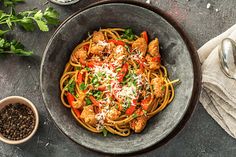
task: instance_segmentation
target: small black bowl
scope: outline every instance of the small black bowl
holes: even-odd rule
[[[63,22],[51,38],[45,50],[41,66],[40,79],[41,90],[46,107],[57,125],[64,133],[74,141],[90,149],[105,153],[120,154],[135,153],[133,152],[148,150],[147,148],[159,146],[166,142],[179,132],[189,118],[192,113],[194,108],[197,103],[201,87],[201,74],[199,58],[189,39],[182,30],[170,17],[166,15],[159,9],[143,3],[129,1],[102,1],[86,8],[76,13]],[[116,135],[109,134],[107,137],[87,131],[75,121],[68,109],[63,106],[60,100],[60,96],[59,81],[64,69],[65,65],[68,61],[72,51],[78,43],[85,39],[89,32],[103,28],[109,27],[133,28],[135,33],[138,34],[144,30],[148,32],[151,39],[158,37],[160,41],[162,59],[164,64],[168,70],[170,79],[180,79],[182,83],[175,87],[176,94],[172,103],[163,111],[151,119],[142,133],[138,134],[133,134],[128,137],[120,137]]]

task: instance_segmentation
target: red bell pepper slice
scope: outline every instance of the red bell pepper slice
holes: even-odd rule
[[[89,44],[87,44],[83,46],[84,50],[88,51],[89,49]]]
[[[126,63],[121,67],[123,68],[119,71],[118,76],[118,81],[121,82],[122,82],[124,77],[126,74],[128,70],[128,64]]]
[[[150,100],[151,97],[150,96],[145,99],[141,101],[141,106],[143,110],[148,110],[148,108],[147,104]]]
[[[141,37],[145,39],[146,43],[148,43],[148,36],[146,31],[145,31],[141,33]]]
[[[109,38],[108,43],[112,42],[116,45],[120,45],[125,46],[125,43],[124,42],[119,40],[110,39]]]
[[[103,62],[101,62],[90,61],[86,63],[88,64],[86,65],[90,68],[93,68],[95,66],[102,66],[103,64]]]
[[[74,113],[75,113],[78,118],[80,117],[81,113],[81,111],[77,109],[73,108],[72,109]]]
[[[99,102],[92,96],[89,96],[90,99],[95,106],[99,106]]]
[[[73,101],[75,100],[74,96],[70,93],[68,91],[67,96],[67,100],[73,111],[76,115],[78,118],[79,118],[81,114],[80,110],[74,108],[73,105]]]
[[[126,111],[125,113],[128,115],[130,115],[134,113],[136,107],[137,101],[138,100],[133,100],[133,105],[130,105],[130,106]]]
[[[106,89],[106,86],[101,85],[101,86],[98,87],[98,90],[103,91],[107,90]]]
[[[161,57],[159,56],[155,56],[157,57],[153,57],[152,60],[154,62],[159,62],[160,64],[161,60]]]
[[[81,58],[80,57],[79,61],[82,65],[86,65],[86,61],[85,61]]]
[[[73,107],[73,101],[75,100],[74,96],[70,93],[68,91],[67,95],[67,99],[70,106]]]
[[[83,77],[81,73],[79,71],[77,78],[77,83],[80,84],[83,82]]]
[[[134,114],[133,113],[135,110],[136,106],[131,105],[126,111],[125,113],[128,115]]]

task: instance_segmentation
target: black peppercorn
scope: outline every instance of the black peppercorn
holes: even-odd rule
[[[35,117],[33,111],[28,106],[21,104],[17,104],[10,104],[4,107],[0,112],[0,132],[4,137],[9,139],[12,140],[20,140],[30,135],[31,132],[33,131],[35,123]]]

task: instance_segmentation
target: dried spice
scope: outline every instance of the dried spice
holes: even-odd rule
[[[20,140],[25,138],[30,135],[30,134],[33,130],[35,126],[35,116],[32,110],[32,109],[27,106],[22,104],[17,103],[15,104],[10,104],[3,108],[0,112],[0,133],[6,138],[12,140]]]

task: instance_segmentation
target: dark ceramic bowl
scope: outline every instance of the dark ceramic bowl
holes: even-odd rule
[[[76,13],[67,19],[57,30],[50,40],[44,53],[41,68],[41,88],[44,101],[47,109],[57,125],[62,131],[66,135],[79,144],[96,151],[107,153],[120,154],[131,153],[143,150],[147,150],[150,146],[156,147],[161,145],[174,136],[184,125],[189,118],[197,102],[200,91],[201,76],[199,59],[189,40],[180,28],[167,16],[160,10],[144,4],[135,2],[124,2],[104,1],[88,7]],[[88,33],[98,29],[108,27],[120,27],[125,28],[129,27],[134,29],[135,33],[138,34],[144,30],[148,32],[151,39],[158,37],[160,41],[161,53],[164,65],[167,67],[170,79],[180,79],[182,83],[175,87],[176,94],[172,103],[163,111],[151,119],[142,133],[138,134],[133,134],[128,137],[120,137],[116,135],[109,134],[106,138],[103,135],[90,132],[85,129],[76,122],[68,109],[63,106],[60,100],[60,96],[59,81],[64,69],[65,65],[68,61],[72,51],[78,43],[85,39]]]

